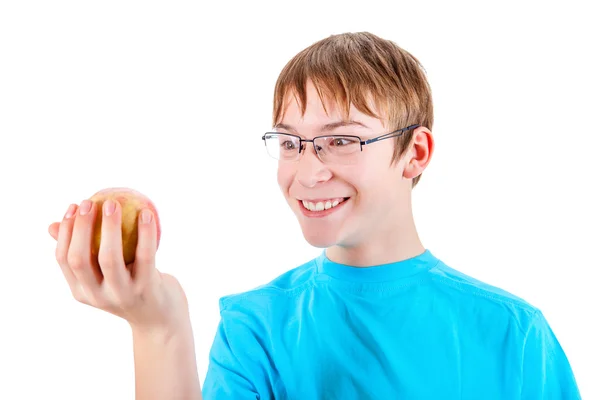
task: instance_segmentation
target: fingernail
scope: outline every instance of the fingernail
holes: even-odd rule
[[[89,200],[85,200],[81,203],[80,208],[80,215],[85,215],[90,211],[92,206],[92,202]]]
[[[151,221],[152,217],[152,215],[150,211],[146,209],[142,211],[141,215],[141,219],[143,223],[148,223]]]
[[[106,216],[109,216],[113,214],[115,210],[116,206],[115,202],[111,200],[106,200],[104,203],[104,212]]]
[[[65,214],[64,218],[66,219],[70,218],[74,215],[77,206],[73,204],[71,204]]]

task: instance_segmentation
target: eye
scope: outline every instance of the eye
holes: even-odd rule
[[[291,140],[288,139],[281,142],[281,147],[285,150],[292,150],[296,148],[296,147],[295,143]]]
[[[352,139],[353,138],[333,137],[330,143],[330,146],[335,147],[341,147],[349,145],[356,143],[356,140]]]

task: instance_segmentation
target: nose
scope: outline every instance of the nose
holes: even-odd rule
[[[312,188],[321,182],[325,182],[331,178],[332,174],[328,167],[319,159],[312,144],[313,143],[304,143],[304,150],[297,164],[296,179],[301,185],[308,188]]]

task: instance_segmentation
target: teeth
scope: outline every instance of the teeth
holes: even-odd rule
[[[329,200],[325,202],[319,202],[315,203],[304,200],[303,199],[302,203],[305,208],[311,211],[321,211],[329,209],[335,207],[340,204],[340,200],[334,200],[333,202]]]

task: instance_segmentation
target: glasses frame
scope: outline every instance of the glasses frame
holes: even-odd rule
[[[358,139],[360,146],[360,151],[363,152],[363,146],[383,140],[399,136],[408,131],[420,127],[420,124],[414,124],[407,127],[388,133],[366,140],[362,140],[359,136],[349,135],[323,135],[315,137],[312,139],[303,139],[298,135],[279,132],[267,132],[261,137],[264,143],[266,148],[267,144],[267,135],[284,135],[294,137],[298,139],[300,143],[298,150],[298,154],[300,154],[304,151],[306,147],[303,143],[312,143],[315,153],[322,162],[324,162],[319,155],[315,141],[320,138],[329,137],[349,138]],[[296,160],[281,160],[283,161],[297,161],[300,159],[300,155]],[[273,158],[280,160],[280,159],[270,156]]]

